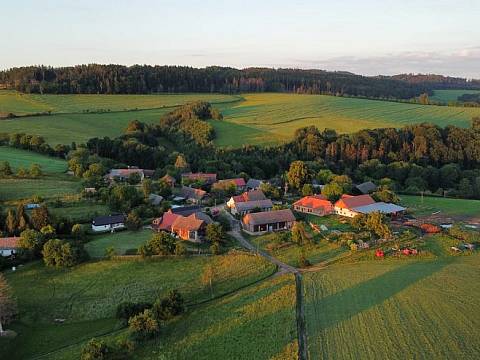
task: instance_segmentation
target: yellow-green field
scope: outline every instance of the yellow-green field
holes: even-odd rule
[[[333,358],[344,359],[477,359],[480,352],[480,341],[477,335],[480,324],[480,314],[477,310],[480,305],[480,254],[469,256],[462,256],[422,262],[402,261],[391,262],[379,260],[374,263],[335,265],[316,273],[307,274],[305,278],[306,300],[306,317],[310,359]]]
[[[156,123],[162,115],[173,107],[194,100],[206,100],[211,102],[223,112],[225,120],[212,122],[217,134],[216,144],[220,146],[231,146],[236,147],[246,144],[270,145],[288,141],[297,128],[313,125],[321,129],[332,128],[342,133],[351,132],[366,128],[391,127],[399,127],[414,123],[429,122],[442,126],[451,124],[463,127],[468,127],[472,118],[480,115],[480,108],[470,108],[423,105],[317,95],[305,95],[274,93],[245,94],[241,96],[210,94],[172,95],[22,95],[12,92],[0,91],[0,112],[23,114],[52,110],[55,115],[33,116],[5,120],[1,120],[1,132],[22,132],[44,136],[50,144],[78,142],[84,142],[92,137],[119,136],[130,121],[135,119],[148,123]],[[87,113],[84,111],[108,110],[112,111],[104,113]]]
[[[0,161],[8,161],[14,172],[20,168],[29,169],[33,163],[40,165],[42,172],[53,173],[62,173],[67,171],[67,161],[57,158],[51,157],[33,152],[4,146],[0,146]]]

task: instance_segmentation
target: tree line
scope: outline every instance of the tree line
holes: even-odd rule
[[[228,67],[216,67],[196,68],[184,66],[159,66],[137,65],[131,66],[90,64],[56,68],[45,66],[33,66],[13,68],[0,72],[0,83],[2,87],[28,93],[73,94],[136,94],[194,92],[211,93],[215,92],[226,93],[255,92],[286,92],[316,94],[343,95],[377,98],[411,99],[425,92],[431,92],[433,88],[424,84],[418,84],[387,77],[368,77],[345,72],[330,72],[319,70],[256,68],[237,69]]]

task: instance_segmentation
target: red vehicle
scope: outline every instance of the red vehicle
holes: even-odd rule
[[[377,251],[376,249],[375,255],[376,257],[383,258],[385,254],[384,253],[382,250],[378,249]]]

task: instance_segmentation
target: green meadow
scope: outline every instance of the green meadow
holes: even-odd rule
[[[433,96],[430,97],[431,101],[432,100],[448,103],[449,102],[454,102],[458,101],[458,97],[463,95],[466,94],[476,94],[480,93],[480,90],[435,90]]]
[[[0,179],[0,201],[8,201],[29,199],[34,196],[40,196],[45,200],[49,200],[66,196],[77,194],[82,188],[79,180],[75,178],[71,177],[56,175],[48,175],[37,179],[19,178],[6,178]]]
[[[242,354],[236,336],[242,334],[244,345],[251,346],[251,351],[258,351],[251,341],[270,325],[269,333],[276,330],[273,325],[284,324],[286,315],[291,315],[292,307],[288,308],[288,313],[271,319],[279,311],[294,301],[293,297],[289,300],[281,299],[286,305],[278,309],[270,309],[270,300],[256,304],[256,298],[267,298],[281,289],[282,284],[266,285],[234,294],[229,300],[220,296],[246,286],[266,277],[275,271],[274,267],[258,257],[239,253],[212,257],[171,258],[154,261],[101,261],[84,263],[71,269],[62,270],[46,268],[41,262],[30,263],[13,272],[7,271],[6,276],[17,298],[20,311],[19,319],[10,327],[19,334],[15,339],[0,339],[0,357],[14,360],[36,357],[70,359],[78,359],[82,347],[90,338],[107,334],[113,335],[125,333],[124,327],[114,318],[116,306],[123,301],[151,301],[173,289],[178,289],[185,295],[189,311],[162,334],[158,344],[153,342],[142,348],[142,358],[156,358],[159,350],[166,346],[164,339],[167,332],[171,339],[170,351],[180,354],[169,358],[187,358],[197,346],[199,339],[206,343],[211,342],[208,351],[221,353],[225,348],[213,346],[214,338],[222,339],[225,346],[232,346],[232,354]],[[274,339],[264,339],[271,346],[263,351],[267,353],[281,352],[284,346],[295,338],[293,317],[287,317],[290,322]],[[211,300],[211,293],[209,288],[201,284],[200,277],[205,268],[211,265],[219,271],[213,278],[213,296],[220,300]],[[244,325],[233,333],[229,322],[239,321]],[[270,318],[270,323],[264,323],[256,316],[263,313],[264,318]],[[215,331],[223,327],[231,328],[230,332]],[[64,323],[57,323],[54,319],[64,319]],[[237,316],[243,312],[243,320]],[[206,300],[204,306],[198,303]]]
[[[67,171],[67,162],[64,160],[39,154],[34,152],[2,146],[0,146],[0,161],[8,161],[13,170],[18,170],[18,168],[23,168],[28,170],[32,164],[39,164],[43,173],[62,173]]]
[[[424,197],[412,195],[401,195],[401,203],[416,215],[431,215],[434,213],[440,212],[441,215],[452,216],[472,217],[475,216],[480,217],[480,200],[457,199],[438,197],[434,197],[424,196]]]
[[[333,353],[335,359],[448,359],[452,358],[477,359],[480,352],[480,341],[476,332],[480,325],[480,314],[477,310],[480,305],[480,255],[475,254],[470,256],[446,257],[431,261],[388,261],[382,260],[353,264],[337,264],[318,272],[305,274],[306,314],[309,354],[311,359],[330,358]]]
[[[116,255],[125,255],[127,250],[136,250],[150,239],[153,233],[151,230],[143,230],[134,232],[130,231],[124,231],[113,233],[107,233],[95,236],[92,240],[85,245],[85,248],[92,258],[100,258],[104,257],[107,248],[112,247],[115,251]]]

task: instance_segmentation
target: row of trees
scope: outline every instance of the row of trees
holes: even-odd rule
[[[30,93],[49,93],[58,94],[65,93],[78,94],[83,93],[98,94],[136,94],[170,92],[219,92],[228,93],[251,92],[287,92],[360,96],[364,97],[409,99],[434,88],[425,83],[418,84],[388,77],[367,77],[345,72],[330,72],[319,70],[252,68],[240,70],[227,67],[217,67],[195,68],[183,66],[157,66],[137,65],[131,66],[90,64],[71,67],[56,68],[41,66],[35,66],[15,68],[0,72],[0,83],[18,91]]]

